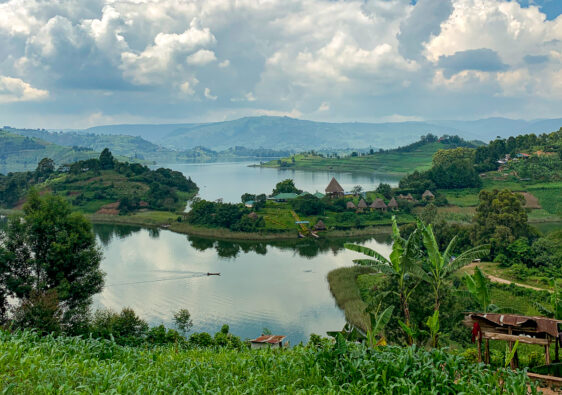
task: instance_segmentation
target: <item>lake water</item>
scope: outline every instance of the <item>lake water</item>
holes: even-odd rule
[[[327,273],[335,268],[352,265],[352,259],[358,255],[343,248],[344,241],[308,240],[277,242],[245,242],[241,243],[212,240],[178,234],[168,231],[109,225],[95,225],[95,231],[104,253],[102,268],[107,273],[104,291],[95,297],[95,305],[119,311],[123,307],[130,306],[152,325],[163,323],[172,327],[172,313],[184,307],[191,312],[194,323],[193,330],[214,333],[225,323],[230,324],[231,332],[243,338],[252,338],[261,334],[263,328],[268,328],[275,334],[285,334],[292,345],[307,340],[311,333],[325,334],[329,330],[340,330],[345,323],[344,314],[336,305],[327,283]],[[359,242],[386,254],[390,253],[390,238],[385,235]],[[220,272],[221,276],[207,276],[207,272]]]
[[[258,163],[254,161],[246,162],[231,162],[196,164],[160,164],[156,167],[167,167],[179,171],[192,178],[200,188],[199,196],[207,200],[215,200],[221,198],[226,202],[240,202],[241,195],[245,193],[257,194],[262,193],[271,194],[276,183],[287,178],[293,179],[297,188],[313,193],[319,191],[323,193],[331,178],[335,177],[345,190],[349,191],[356,185],[361,185],[364,190],[373,190],[381,182],[388,183],[395,187],[398,183],[398,178],[392,177],[324,171],[313,172],[297,170],[251,167],[249,165]]]

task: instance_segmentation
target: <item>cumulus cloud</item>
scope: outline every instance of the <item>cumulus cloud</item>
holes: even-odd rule
[[[560,107],[562,58],[562,17],[558,16],[549,0],[352,0],[342,1],[320,0],[187,0],[77,0],[73,1],[7,0],[0,2],[0,74],[18,80],[23,94],[1,93],[5,103],[10,96],[11,112],[0,113],[6,120],[34,119],[15,98],[45,97],[51,92],[49,111],[60,113],[102,113],[111,118],[125,115],[172,120],[180,114],[184,120],[220,115],[233,118],[250,114],[290,114],[328,120],[372,120],[389,119],[400,113],[400,119],[439,118],[468,114],[472,117],[487,116],[488,108],[500,112],[509,105],[510,111],[524,110],[535,96],[542,99],[538,116],[555,116]]]
[[[11,103],[16,102],[37,101],[46,99],[49,95],[48,91],[32,87],[29,83],[17,78],[13,78],[5,76],[0,76],[0,103]]]

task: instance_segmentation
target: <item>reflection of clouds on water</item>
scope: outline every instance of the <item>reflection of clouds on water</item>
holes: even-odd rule
[[[344,323],[344,314],[335,304],[326,279],[327,273],[337,267],[349,266],[357,254],[343,249],[343,241],[319,241],[315,256],[302,256],[298,250],[304,246],[303,242],[264,243],[207,243],[203,251],[193,247],[193,241],[168,231],[161,231],[158,238],[151,237],[147,230],[141,230],[121,239],[113,237],[104,247],[103,270],[107,272],[106,284],[116,286],[108,286],[96,298],[97,305],[119,310],[125,306],[131,307],[152,324],[165,323],[170,324],[173,312],[181,308],[188,308],[193,315],[196,331],[217,331],[223,323],[229,323],[232,332],[244,337],[250,337],[260,333],[264,326],[273,331],[289,335],[292,344],[307,339],[311,332],[325,334],[326,330],[340,329]],[[387,255],[390,251],[389,246],[375,240],[363,242]],[[237,250],[237,257],[220,258],[217,252],[219,248]],[[206,272],[220,272],[222,276],[206,276]],[[264,247],[267,251],[266,255],[258,254],[256,250],[263,252]]]

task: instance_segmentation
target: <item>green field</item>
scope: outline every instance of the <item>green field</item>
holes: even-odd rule
[[[453,148],[449,145],[435,142],[426,144],[410,152],[386,151],[363,156],[339,158],[341,159],[322,157],[318,155],[306,154],[298,154],[294,156],[294,164],[291,158],[284,158],[280,160],[285,164],[283,167],[306,170],[329,170],[362,173],[383,174],[391,176],[401,176],[416,170],[426,170],[430,168],[433,155],[437,150],[442,149]],[[282,167],[277,161],[271,161],[262,165],[265,167]]]

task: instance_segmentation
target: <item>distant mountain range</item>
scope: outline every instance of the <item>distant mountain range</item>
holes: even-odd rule
[[[503,118],[491,118],[472,121],[447,121],[368,123],[331,123],[310,121],[284,117],[259,116],[261,117],[247,117],[231,121],[193,124],[148,124],[112,125],[92,127],[81,133],[132,135],[141,137],[151,142],[173,150],[185,150],[197,147],[204,147],[214,150],[224,150],[236,146],[296,151],[307,150],[362,148],[370,147],[383,148],[391,148],[407,144],[418,140],[420,136],[429,133],[437,135],[458,135],[469,140],[479,140],[487,142],[499,136],[506,137],[523,133],[542,133],[555,131],[562,127],[562,118],[526,121]]]

